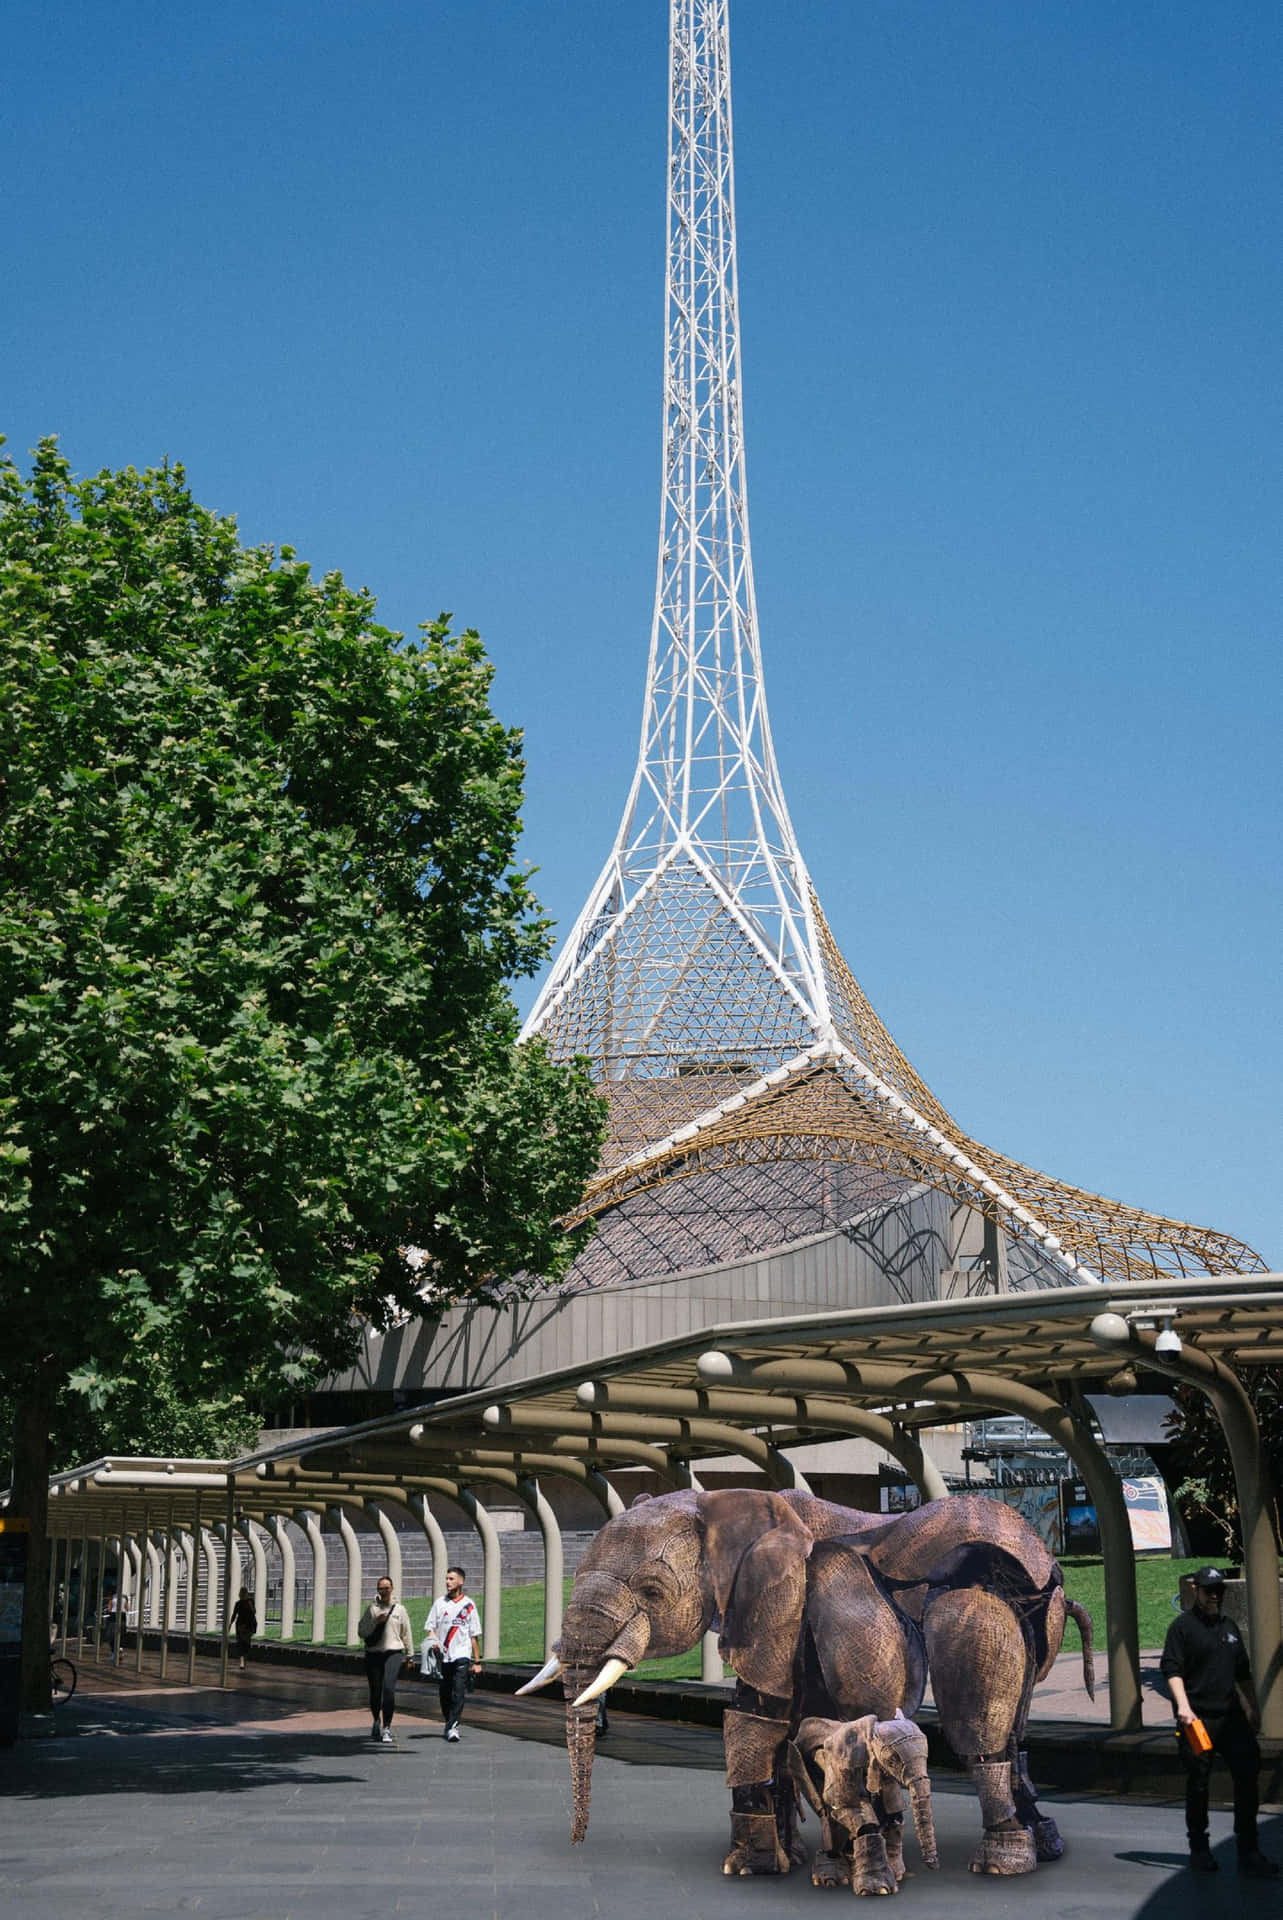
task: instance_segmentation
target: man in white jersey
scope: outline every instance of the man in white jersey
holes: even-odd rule
[[[447,1570],[445,1595],[435,1601],[427,1619],[426,1632],[429,1642],[440,1647],[443,1666],[439,1692],[445,1739],[452,1742],[460,1740],[459,1725],[466,1696],[469,1667],[474,1675],[482,1671],[479,1616],[475,1604],[465,1591],[465,1575],[462,1568],[453,1565]]]

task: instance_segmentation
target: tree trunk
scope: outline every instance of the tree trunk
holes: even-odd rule
[[[23,1620],[20,1705],[22,1712],[48,1712],[50,1708],[47,1527],[48,1511],[49,1439],[53,1399],[37,1388],[19,1394],[15,1408],[12,1493],[8,1515],[30,1520]]]

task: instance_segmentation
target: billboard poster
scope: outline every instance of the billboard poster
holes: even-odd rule
[[[1170,1516],[1164,1483],[1159,1476],[1123,1478],[1122,1484],[1134,1551],[1138,1553],[1164,1552],[1170,1553],[1172,1545]]]
[[[1058,1489],[1056,1485],[1016,1485],[1007,1484],[985,1487],[972,1487],[971,1492],[982,1491],[1012,1507],[1029,1523],[1040,1536],[1050,1552],[1054,1554],[1060,1551],[1060,1518]]]
[[[1101,1550],[1097,1510],[1084,1483],[1066,1480],[1061,1483],[1060,1491],[1062,1551],[1067,1554],[1098,1555]]]

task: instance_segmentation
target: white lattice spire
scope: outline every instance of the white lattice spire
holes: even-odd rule
[[[661,1068],[656,1041],[666,1032],[664,1054],[760,1054],[742,1017],[673,1021],[695,965],[703,972],[717,951],[757,978],[750,998],[782,999],[787,1051],[829,1032],[828,998],[809,881],[787,811],[772,744],[762,673],[748,523],[737,291],[727,0],[674,0],[671,8],[662,510],[655,600],[638,766],[611,854],[527,1024],[527,1032],[544,1030],[554,1009],[589,966],[599,972],[607,960],[601,941],[631,949],[612,956],[632,977],[613,981],[609,1074]],[[685,969],[663,965],[676,939],[687,952]],[[630,916],[645,922],[618,944],[613,937]]]
[[[774,755],[764,693],[748,526],[737,294],[727,0],[671,0],[664,436],[659,562],[638,764],[613,849],[522,1030],[542,1036],[556,1059],[588,1055],[609,1099],[610,1135],[581,1211],[612,1219],[619,1243],[610,1256],[637,1274],[723,1256],[690,1228],[698,1216],[730,1231],[730,1216],[752,1213],[744,1244],[758,1247],[833,1223],[848,1168],[892,1193],[933,1185],[1024,1247],[1024,1285],[1078,1279],[1261,1270],[1260,1256],[1231,1237],[1155,1216],[1061,1183],[967,1138],[902,1054],[848,970],[819,909],[788,815]],[[630,1202],[665,1191],[678,1195],[659,1228]],[[1002,1284],[997,1256],[986,1253],[984,1284]]]

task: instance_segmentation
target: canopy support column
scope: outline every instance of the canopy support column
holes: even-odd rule
[[[153,1551],[150,1540],[150,1504],[145,1498],[142,1505],[142,1524],[138,1535],[139,1567],[137,1625],[135,1652],[135,1671],[140,1674],[143,1670],[144,1636],[150,1604],[154,1589],[152,1571]]]
[[[87,1516],[82,1520],[80,1544],[77,1616],[77,1661],[84,1662],[84,1638],[85,1616],[88,1582],[88,1520]]]
[[[278,1549],[281,1561],[281,1609],[280,1638],[283,1642],[293,1640],[295,1629],[296,1599],[296,1568],[293,1544],[289,1538],[284,1516],[278,1512],[268,1516],[265,1524]]]
[[[411,1492],[406,1495],[408,1507],[420,1525],[430,1544],[433,1563],[431,1596],[433,1600],[444,1592],[448,1555],[448,1550],[443,1531],[432,1513],[426,1495],[421,1492]],[[489,1597],[488,1591],[485,1596],[487,1603],[487,1617]]]
[[[107,1536],[100,1532],[95,1538],[96,1583],[94,1633],[94,1664],[101,1663],[106,1620],[105,1573]]]
[[[326,1637],[326,1620],[328,1577],[328,1549],[316,1514],[311,1508],[297,1507],[293,1515],[305,1532],[312,1555],[312,1609],[311,1644],[324,1644]]]
[[[561,1532],[554,1512],[535,1479],[519,1479],[517,1489],[519,1496],[536,1518],[542,1535],[544,1552],[544,1661],[551,1656],[554,1645],[560,1638],[564,1604],[564,1556]]]
[[[346,1553],[347,1571],[345,1645],[354,1646],[361,1644],[357,1628],[362,1609],[361,1605],[363,1578],[361,1551],[358,1537],[342,1507],[336,1504],[328,1509],[333,1515]]]
[[[204,1628],[207,1635],[217,1634],[219,1615],[219,1585],[215,1535],[206,1527],[201,1527],[201,1543],[205,1564],[205,1587],[206,1591]]]
[[[190,1551],[188,1558],[188,1647],[187,1680],[189,1686],[195,1684],[196,1670],[196,1650],[199,1621],[200,1576],[203,1557],[202,1536],[201,1494],[198,1489],[194,1501]]]
[[[228,1681],[230,1626],[232,1607],[232,1570],[234,1557],[239,1567],[239,1558],[234,1539],[235,1515],[235,1484],[231,1474],[227,1478],[225,1510],[222,1531],[224,1546],[224,1559],[220,1629],[219,1686],[225,1688]]]
[[[589,1468],[586,1473],[584,1484],[595,1496],[603,1507],[609,1519],[624,1511],[624,1501],[602,1472],[594,1468]]]
[[[250,1516],[241,1514],[237,1527],[249,1544],[253,1569],[255,1611],[261,1633],[266,1620],[268,1585],[266,1553]]]
[[[119,1668],[121,1661],[124,1628],[127,1623],[132,1568],[127,1531],[127,1511],[122,1505],[117,1550],[117,1576],[116,1605],[113,1629],[112,1665]]]
[[[373,1519],[378,1527],[385,1551],[387,1576],[392,1582],[394,1594],[399,1600],[402,1596],[402,1557],[400,1543],[394,1524],[375,1498],[368,1496],[364,1502],[365,1512]]]

